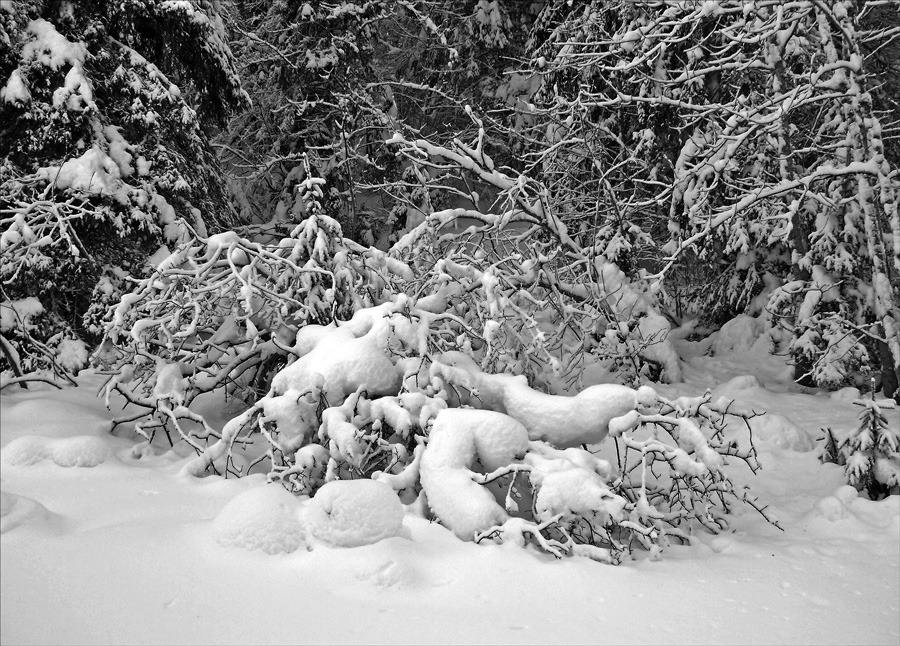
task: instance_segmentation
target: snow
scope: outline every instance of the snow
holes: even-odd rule
[[[387,485],[373,480],[331,481],[324,485],[302,509],[301,514],[302,521],[310,538],[332,547],[356,547],[372,544],[384,539],[403,535],[404,509],[393,489]]]
[[[322,388],[329,402],[338,405],[350,394],[362,387],[373,395],[389,394],[395,392],[399,379],[393,365],[378,346],[375,335],[365,335],[358,338],[349,327],[325,327],[310,325],[303,328],[297,336],[295,350],[301,357],[273,379],[273,390],[280,395],[291,389],[304,393],[323,379]]]
[[[59,366],[68,371],[76,373],[87,365],[90,353],[86,344],[82,341],[78,339],[62,339],[56,349],[56,361]]]
[[[654,385],[654,391],[671,400],[712,390],[744,409],[771,412],[752,421],[763,470],[740,477],[779,517],[783,533],[749,510],[738,510],[728,531],[715,535],[696,530],[691,544],[666,548],[657,562],[639,547],[617,568],[580,557],[557,559],[532,547],[465,541],[424,515],[421,503],[402,507],[384,483],[346,480],[327,484],[311,500],[293,496],[261,477],[197,479],[180,474],[194,452],[157,451],[134,457],[135,436],[125,428],[110,434],[109,420],[122,411],[107,411],[96,395],[104,378],[87,369],[77,377],[80,387],[57,390],[43,383],[0,390],[0,571],[0,642],[21,644],[128,643],[432,643],[802,643],[897,644],[900,639],[900,496],[873,503],[845,484],[842,467],[821,463],[802,437],[815,440],[824,426],[845,432],[858,426],[855,388],[833,394],[795,386],[781,357],[741,349],[706,354],[709,342],[676,341],[683,360],[683,382]],[[518,457],[524,430],[500,412],[448,410],[438,414],[429,448],[436,467],[483,491],[472,479],[477,451],[497,450],[497,463]],[[536,465],[542,457],[560,469],[544,471],[541,506],[553,512],[555,498],[573,501],[571,470],[589,469],[598,475],[591,486],[577,492],[579,504],[615,515],[617,502],[604,494],[602,457],[571,449],[527,456]],[[475,444],[483,431],[454,433],[453,429],[482,428],[498,441]],[[882,409],[891,425],[900,424],[897,409]],[[331,549],[358,530],[353,547]],[[502,518],[505,510],[492,498],[486,507]],[[422,455],[423,480],[429,467]]]
[[[54,526],[59,523],[60,517],[47,510],[44,506],[32,499],[14,494],[0,492],[0,535],[17,527],[37,526],[45,531],[52,531]]]
[[[225,505],[213,521],[212,532],[217,542],[222,546],[241,548],[247,550],[260,550],[268,554],[291,553],[305,544],[304,530],[298,516],[299,503],[295,497],[282,487],[257,486],[238,495]]]
[[[9,103],[27,103],[30,99],[30,93],[25,83],[19,70],[13,70],[4,87],[0,91],[0,99]]]
[[[421,460],[421,481],[430,507],[436,516],[462,540],[471,540],[479,533],[501,524],[507,519],[507,514],[494,498],[492,493],[474,481],[472,468],[477,454],[488,470],[499,468],[525,455],[528,445],[528,434],[524,426],[511,417],[496,412],[465,409],[445,409],[438,414],[432,427],[429,442]]]
[[[37,297],[27,297],[11,301],[7,300],[0,302],[0,332],[10,332],[22,327],[27,330],[33,329],[32,319],[41,315],[45,310]]]
[[[32,38],[23,48],[21,54],[22,62],[26,65],[33,62],[57,70],[64,66],[69,66],[63,86],[53,92],[53,102],[56,107],[65,105],[66,109],[75,111],[95,107],[91,83],[85,77],[83,67],[87,54],[86,46],[81,42],[73,43],[60,34],[52,24],[43,19],[35,19],[28,22],[27,31]],[[29,93],[21,74],[17,69],[11,76],[2,92],[4,100],[10,102],[27,101]]]
[[[35,435],[19,437],[4,447],[1,461],[6,466],[29,466],[48,460],[61,467],[95,467],[110,458],[111,451],[102,438],[95,436],[80,436],[64,438],[49,438]]]
[[[27,62],[35,60],[42,65],[57,69],[64,65],[68,65],[79,69],[84,62],[87,55],[86,46],[82,43],[74,43],[69,41],[57,31],[54,25],[43,19],[30,20],[27,29],[28,33],[34,38],[23,47],[21,55],[22,60]]]
[[[39,178],[52,182],[60,189],[69,189],[115,196],[122,204],[127,203],[129,190],[134,189],[123,182],[119,165],[96,144],[78,157],[67,160],[60,166],[41,167],[37,174]]]
[[[777,446],[787,451],[808,452],[813,450],[815,446],[815,438],[808,432],[795,425],[788,417],[774,413],[755,418],[749,422],[753,431],[754,441],[761,446]]]
[[[539,481],[532,475],[531,481],[540,487],[534,501],[534,507],[539,520],[546,520],[558,514],[573,517],[583,515],[590,518],[600,526],[606,525],[606,518],[622,519],[626,501],[622,498],[614,495],[598,473],[568,460],[563,460],[561,466],[558,462],[550,472],[541,475]]]
[[[711,346],[711,353],[716,355],[738,351],[745,351],[750,350],[763,333],[765,325],[761,319],[745,315],[739,315],[726,322],[716,334]]]
[[[637,392],[630,388],[613,384],[602,384],[591,386],[572,397],[549,395],[532,389],[522,382],[509,380],[503,394],[503,404],[509,415],[523,423],[527,427],[529,439],[545,441],[558,448],[601,443],[608,433],[610,421],[634,409],[637,404]]]

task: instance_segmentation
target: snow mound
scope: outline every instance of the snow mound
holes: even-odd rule
[[[40,503],[30,498],[23,496],[0,491],[0,535],[20,526],[47,523],[52,521],[57,517]]]
[[[829,398],[834,401],[841,402],[851,403],[861,397],[859,389],[854,387],[845,387],[833,392],[829,394]]]
[[[749,351],[764,332],[764,324],[762,320],[746,315],[740,315],[725,323],[715,336],[710,348],[710,354],[716,356],[728,353]]]
[[[11,466],[26,466],[49,460],[62,467],[94,467],[104,462],[112,455],[112,451],[103,439],[95,436],[80,436],[65,438],[49,438],[41,436],[24,436],[11,441],[0,453],[4,465]]]
[[[110,428],[110,420],[91,408],[68,402],[64,402],[48,397],[36,397],[2,408],[2,424],[4,428],[4,442],[17,437],[27,437],[39,432],[44,436],[66,437],[86,435],[102,435],[108,433]]]
[[[747,391],[758,389],[763,387],[755,376],[751,375],[744,375],[735,377],[712,390],[711,397],[711,401],[717,401],[719,398],[724,397],[731,399],[740,394]]]
[[[359,581],[368,582],[378,587],[385,588],[397,588],[406,587],[410,580],[416,578],[415,572],[407,565],[393,560],[387,560],[374,567],[362,571],[355,576]]]
[[[854,515],[852,508],[856,505],[859,499],[857,490],[853,487],[849,485],[842,485],[836,489],[832,495],[826,496],[817,500],[812,510],[807,515],[808,518],[822,518],[832,523],[844,520]]]
[[[778,414],[766,414],[766,415],[750,419],[754,440],[770,445],[776,446],[786,450],[801,452],[811,451],[816,444],[807,432],[797,427],[790,419]]]
[[[831,522],[835,522],[846,519],[851,515],[848,507],[838,498],[834,496],[827,496],[817,501],[814,511],[815,515],[826,519]]]
[[[301,517],[309,536],[322,543],[336,547],[354,547],[372,544],[386,538],[400,535],[403,527],[404,510],[399,498],[390,486],[374,480],[346,480],[327,483],[319,489],[314,498],[302,508]]]
[[[237,547],[249,550],[260,550],[269,554],[290,553],[304,545],[304,531],[297,514],[298,500],[282,487],[277,485],[271,486],[267,485],[251,489],[240,494],[225,505],[213,522],[213,535],[219,544],[226,547]]]

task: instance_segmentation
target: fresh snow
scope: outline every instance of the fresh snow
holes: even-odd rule
[[[668,547],[657,561],[639,547],[617,567],[576,556],[558,560],[536,548],[460,541],[450,529],[426,519],[421,499],[404,508],[392,490],[402,488],[403,475],[382,474],[378,481],[340,481],[324,485],[313,499],[294,496],[259,475],[241,479],[195,478],[183,473],[193,453],[136,447],[136,437],[123,427],[110,434],[109,420],[122,411],[107,411],[97,393],[104,379],[90,370],[79,374],[79,387],[59,390],[34,382],[27,391],[11,385],[0,392],[0,483],[2,487],[0,640],[5,644],[144,643],[620,643],[897,644],[900,639],[900,496],[873,503],[845,484],[842,468],[818,461],[814,444],[826,425],[841,435],[857,425],[859,390],[829,392],[799,388],[790,381],[790,368],[757,345],[714,337],[698,343],[677,340],[684,382],[652,387],[672,401],[711,389],[713,401],[724,396],[742,410],[770,412],[750,420],[763,469],[755,477],[735,464],[737,485],[749,485],[781,523],[782,533],[748,508],[737,508],[730,530],[716,536],[697,529],[692,545]],[[437,413],[432,442],[446,441],[445,451],[421,452],[421,478],[427,489],[430,471],[472,482],[468,464],[476,454],[499,465],[523,451],[528,433],[508,416],[488,411],[445,410]],[[539,507],[553,513],[555,500],[583,500],[586,509],[601,509],[605,494],[603,479],[574,493],[570,486],[592,480],[574,476],[575,470],[604,471],[611,438],[592,463],[581,451],[528,452],[532,467],[551,457],[558,470],[545,472]],[[316,370],[312,353],[284,387],[291,391],[320,384],[343,394],[353,394],[356,384]],[[220,425],[241,411],[211,407],[203,414]],[[890,424],[899,424],[898,409],[883,408]],[[612,423],[615,433],[628,428],[627,414]],[[492,513],[506,514],[491,498]],[[354,324],[354,339],[367,334]],[[611,498],[605,513],[618,513]]]

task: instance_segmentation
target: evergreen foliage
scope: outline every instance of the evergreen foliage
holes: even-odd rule
[[[143,274],[145,259],[163,244],[176,244],[185,233],[181,218],[200,231],[236,225],[204,127],[221,122],[228,111],[245,102],[213,3],[178,3],[143,1],[79,3],[43,2],[5,3],[0,15],[0,76],[6,81],[0,92],[0,212],[3,224],[1,273],[4,304],[26,297],[40,298],[45,317],[40,336],[43,341],[60,333],[97,341],[104,312],[125,290],[126,276]],[[28,353],[41,359],[27,368],[54,363],[54,353]]]
[[[878,500],[890,495],[900,494],[900,431],[897,426],[889,422],[887,416],[896,409],[894,402],[887,400],[877,401],[874,397],[855,400],[854,404],[863,408],[859,416],[860,424],[841,440],[836,439],[831,429],[826,429],[820,456],[821,461],[838,464],[844,467],[848,484],[867,494],[871,500]]]

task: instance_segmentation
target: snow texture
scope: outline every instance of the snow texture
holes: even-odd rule
[[[778,414],[771,413],[750,420],[754,441],[758,441],[761,446],[769,446],[773,445],[789,451],[804,452],[811,451],[814,447],[814,440],[806,431],[799,429],[790,419]]]
[[[52,525],[59,520],[57,516],[51,512],[42,504],[28,497],[10,493],[0,490],[0,534],[3,534],[15,528],[27,525]]]
[[[508,414],[524,425],[531,440],[545,441],[558,449],[586,444],[597,444],[603,441],[608,434],[610,421],[634,409],[637,405],[637,391],[627,387],[613,384],[603,384],[591,386],[572,397],[551,395],[530,389],[524,382],[507,380],[503,392],[503,404]]]
[[[322,389],[329,403],[333,405],[342,403],[348,395],[363,387],[371,396],[395,394],[399,388],[400,380],[391,362],[377,344],[374,336],[366,335],[358,339],[348,327],[325,327],[310,325],[301,329],[297,336],[295,349],[301,357],[278,373],[273,380],[272,389],[278,396],[292,389],[302,393],[314,388],[322,379]]]
[[[0,461],[7,466],[29,466],[48,460],[61,467],[94,467],[104,462],[112,455],[112,451],[103,439],[95,436],[79,436],[64,438],[51,438],[35,435],[20,437],[12,441],[0,451]]]
[[[356,547],[375,543],[383,539],[401,535],[403,528],[404,509],[394,490],[388,485],[372,480],[338,480],[327,483],[319,489],[314,498],[305,504],[300,516],[310,539],[334,547]]]
[[[303,528],[298,517],[299,501],[279,485],[267,485],[252,488],[240,494],[230,501],[219,513],[213,522],[212,532],[217,542],[223,546],[262,551],[269,554],[288,553],[293,552],[305,544],[305,537]]]

